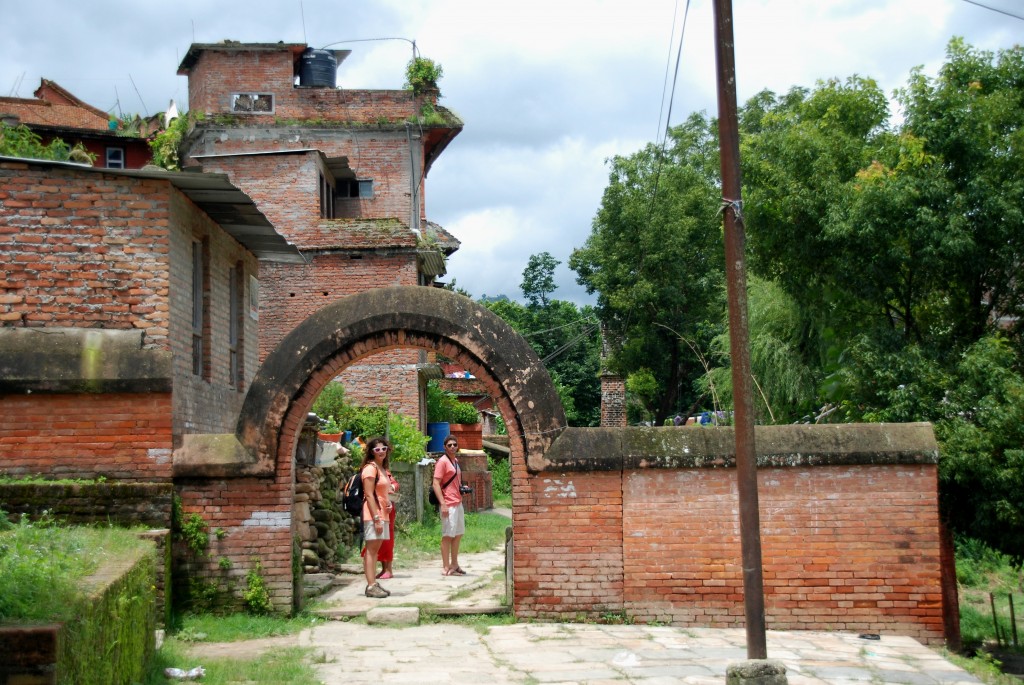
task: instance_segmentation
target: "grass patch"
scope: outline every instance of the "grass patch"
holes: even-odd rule
[[[960,606],[961,636],[965,652],[969,653],[977,650],[988,644],[1007,643],[1012,633],[1010,618],[1008,595],[1014,592],[1019,624],[1024,608],[1024,568],[1016,564],[1007,556],[977,540],[966,538],[957,538],[955,542],[956,568]],[[990,593],[994,595],[996,607],[995,622],[993,618]],[[997,637],[995,626],[999,624],[1001,635]],[[1024,634],[1024,630],[1018,624],[1018,635]]]
[[[956,665],[965,670],[983,682],[989,685],[1020,685],[1021,680],[1014,676],[1003,673],[1000,664],[989,655],[981,651],[978,656],[970,657],[944,651],[943,656]]]
[[[75,598],[81,596],[80,581],[93,573],[106,559],[119,559],[127,552],[148,544],[138,539],[136,532],[127,529],[109,528],[65,527],[48,520],[31,523],[24,518],[20,522],[11,524],[6,530],[0,531],[0,620],[55,621],[66,620],[74,615],[78,604]]]
[[[255,685],[285,683],[300,685],[321,685],[322,681],[315,676],[313,651],[306,648],[292,647],[275,649],[259,657],[252,659],[196,659],[188,656],[187,645],[172,638],[167,640],[156,656],[143,685],[166,685],[169,681],[164,675],[164,668],[190,669],[201,664],[207,673],[200,681],[208,685],[224,685],[244,683]]]
[[[305,614],[289,617],[277,615],[255,615],[242,613],[218,616],[210,614],[185,614],[178,618],[174,638],[183,642],[230,642],[242,640],[291,635],[323,622],[323,618]]]
[[[440,556],[440,546],[441,534],[440,519],[435,511],[428,508],[423,522],[419,523],[414,521],[398,525],[396,529],[396,563],[413,563]],[[504,544],[505,530],[511,523],[507,517],[489,512],[466,513],[466,532],[460,543],[460,554],[481,552],[493,550]]]
[[[424,609],[421,613],[421,624],[445,624],[460,625],[472,628],[481,634],[487,634],[490,628],[500,626],[512,625],[516,623],[516,619],[511,613],[489,614],[443,615],[433,614]]]

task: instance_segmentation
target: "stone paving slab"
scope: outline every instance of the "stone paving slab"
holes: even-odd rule
[[[676,628],[663,626],[533,623],[494,626],[480,632],[469,627],[445,622],[406,626],[374,625],[352,620],[327,622],[308,629],[293,639],[316,652],[318,677],[326,683],[456,683],[496,685],[678,685],[723,685],[729,665],[746,660],[746,635],[743,629]],[[883,634],[878,641],[844,633],[767,631],[768,656],[785,664],[789,685],[871,685],[893,683],[909,685],[957,685],[981,682],[910,637]],[[439,558],[417,568],[404,568],[396,558],[396,577],[380,583],[393,593],[386,599],[365,598],[362,576],[347,586],[330,589],[317,604],[322,615],[337,618],[363,617],[368,611],[404,607],[420,607],[431,613],[476,613],[504,607],[504,551],[459,555],[467,576],[442,576]]]
[[[318,676],[327,683],[451,683],[572,685],[690,683],[724,683],[728,665],[746,660],[746,638],[744,630],[687,629],[658,626],[629,626],[525,623],[490,627],[483,635],[469,627],[442,623],[403,628],[369,626],[354,622],[328,622],[303,632],[298,642],[323,655],[327,663],[318,665]],[[789,632],[767,632],[768,657],[784,663],[790,685],[824,685],[903,683],[910,685],[956,685],[980,682],[930,649],[909,638],[883,635],[880,641],[867,642],[852,634]]]

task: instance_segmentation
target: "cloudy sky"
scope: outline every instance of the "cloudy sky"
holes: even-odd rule
[[[31,97],[41,78],[51,79],[92,105],[113,112],[152,114],[166,110],[171,99],[187,110],[187,81],[175,71],[190,44],[232,39],[247,42],[305,42],[312,46],[354,50],[337,72],[340,88],[401,88],[414,40],[420,53],[443,65],[442,102],[464,119],[465,128],[433,166],[427,181],[427,216],[458,236],[463,246],[449,261],[449,276],[475,296],[505,294],[520,300],[521,274],[531,254],[547,251],[560,261],[555,298],[591,302],[566,266],[569,254],[586,240],[608,176],[607,158],[630,154],[660,136],[671,97],[673,124],[695,111],[716,112],[712,0],[690,0],[675,94],[668,93],[687,0],[520,0],[501,2],[485,0],[217,0],[178,0],[173,3],[138,0],[37,0],[9,4],[0,23],[0,96]],[[795,85],[812,87],[816,80],[859,74],[875,78],[887,92],[904,85],[911,69],[919,65],[934,75],[952,35],[963,36],[973,46],[993,51],[1019,43],[1023,36],[1024,0],[733,0],[739,102],[766,87],[780,93]]]

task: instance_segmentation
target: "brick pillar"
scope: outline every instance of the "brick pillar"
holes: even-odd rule
[[[601,375],[601,415],[600,426],[605,427],[624,427],[628,426],[626,408],[626,392],[624,377],[606,372]]]
[[[602,340],[601,359],[601,413],[600,426],[605,427],[626,427],[628,423],[626,408],[626,391],[624,378],[608,369],[608,360],[611,355],[612,342],[611,337],[602,323],[600,332]]]

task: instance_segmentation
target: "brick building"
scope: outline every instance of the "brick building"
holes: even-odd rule
[[[150,161],[151,155],[145,135],[161,125],[160,116],[147,120],[138,119],[131,130],[126,130],[123,124],[101,110],[84,102],[53,81],[42,78],[33,98],[0,97],[0,121],[10,126],[24,125],[37,134],[46,146],[58,137],[70,146],[80,144],[95,157],[94,167],[140,169]]]
[[[194,175],[161,171],[107,170],[75,164],[0,157],[0,249],[5,257],[0,277],[0,469],[7,473],[89,478],[101,474],[111,479],[160,482],[172,479],[172,452],[187,434],[232,432],[246,388],[257,368],[257,321],[248,302],[258,278],[258,259],[302,260],[299,254],[223,175]]]
[[[335,87],[336,68],[349,52],[313,50],[302,44],[251,44],[226,41],[218,44],[193,44],[180,64],[179,73],[188,76],[191,114],[201,114],[185,144],[184,164],[225,174],[250,197],[287,240],[297,246],[306,260],[303,264],[272,264],[263,270],[260,294],[260,359],[264,358],[285,335],[313,312],[336,299],[371,288],[398,285],[429,285],[444,272],[444,257],[458,249],[458,240],[425,218],[424,179],[437,156],[461,130],[463,124],[451,112],[437,105],[437,93],[417,95],[408,90],[349,90]],[[394,350],[368,356],[345,370],[341,377],[350,399],[363,405],[388,404],[394,410],[424,422],[422,399],[426,358],[422,351]]]

